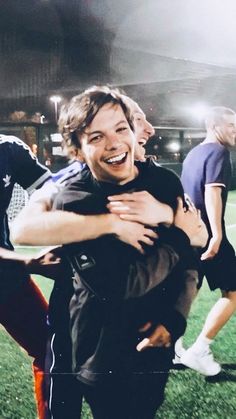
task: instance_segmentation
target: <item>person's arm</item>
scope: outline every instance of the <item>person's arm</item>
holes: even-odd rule
[[[199,229],[201,229],[201,220],[199,211],[193,208],[192,211],[185,211],[181,197],[178,200],[178,206],[174,220],[174,226],[162,229],[158,240],[155,247],[150,255],[145,256],[140,260],[130,266],[130,271],[126,286],[125,298],[134,298],[139,297],[145,294],[165,280],[179,261],[189,257],[189,255],[192,251],[190,244],[192,237],[197,236]]]
[[[185,285],[176,302],[175,306],[170,308],[165,312],[160,324],[157,324],[154,328],[151,322],[147,323],[140,331],[145,331],[147,333],[150,328],[150,335],[142,340],[136,347],[137,351],[142,351],[151,347],[164,347],[168,348],[170,345],[175,343],[178,338],[184,334],[187,324],[187,319],[193,300],[197,294],[198,272],[194,269],[189,269],[184,272],[184,281]]]
[[[190,247],[190,243],[189,239],[185,233],[179,229],[175,228],[170,228],[164,232],[158,240],[155,247],[152,251],[151,255],[145,256],[140,260],[136,261],[134,264],[130,265],[128,278],[126,284],[124,299],[141,297],[165,280],[172,271],[179,261],[185,255],[187,255]]]
[[[9,147],[11,159],[12,169],[13,167],[15,181],[21,186],[26,189],[29,194],[43,185],[47,181],[51,178],[51,173],[46,167],[39,163],[38,159],[36,157],[32,152],[28,146],[28,145],[18,138],[13,136],[6,136],[6,139],[9,143]]]
[[[39,202],[29,203],[16,218],[12,225],[11,232],[12,239],[15,243],[33,245],[40,245],[44,246],[51,245],[58,245],[85,240],[93,239],[105,233],[103,231],[111,232],[110,229],[109,217],[104,215],[98,216],[85,216],[63,211],[50,211],[47,202]]]
[[[12,225],[11,233],[13,241],[16,243],[31,245],[40,245],[44,246],[51,245],[59,245],[88,240],[92,240],[105,234],[114,234],[119,239],[129,244],[142,252],[141,242],[151,246],[153,244],[153,240],[157,237],[155,232],[141,224],[122,220],[116,214],[86,215],[86,216],[65,211],[50,211],[51,208],[50,201],[43,198],[35,202],[30,202],[17,217]]]
[[[193,267],[182,272],[184,285],[174,307],[166,307],[161,320],[154,328],[151,322],[143,327],[147,333],[150,328],[150,335],[146,337],[138,344],[136,350],[141,351],[151,347],[168,347],[178,339],[184,333],[186,326],[186,320],[190,310],[192,302],[197,292],[198,273],[195,267],[196,264],[194,255],[190,245],[190,238],[198,230],[199,216],[199,212],[195,210],[195,212],[185,212],[180,199],[176,215],[176,226],[185,228],[185,233],[178,228],[177,230],[169,229],[167,231],[170,246],[172,239],[172,247],[164,249],[160,249],[163,254],[163,260],[159,258],[155,257],[151,260],[147,260],[147,264],[143,266],[145,275],[141,275],[147,281],[142,280],[141,284],[143,288],[142,291],[147,291],[153,287],[154,283],[158,284],[165,279],[180,259],[185,260]],[[169,250],[169,258],[167,253],[162,252]],[[140,279],[140,272],[136,279]],[[146,289],[144,290],[144,285],[146,285]],[[172,261],[170,257],[172,254]],[[174,253],[178,250],[178,253]]]
[[[202,254],[201,259],[204,260],[212,258],[217,254],[219,249],[222,238],[222,199],[221,195],[222,191],[222,186],[205,185],[205,193],[204,197],[206,210],[209,221],[212,234],[212,238],[210,240],[207,250]]]
[[[120,195],[115,195],[108,198],[110,202],[107,206],[110,212],[119,215],[121,219],[126,220],[139,222],[151,226],[156,226],[163,223],[170,225],[175,221],[176,224],[176,217],[173,210],[170,206],[159,201],[146,191],[142,191],[140,192],[128,193]],[[192,246],[200,247],[204,247],[206,244],[208,236],[205,225],[201,219],[199,212],[199,228],[192,234],[190,236]],[[190,212],[196,211],[196,208],[192,205],[189,209]],[[185,223],[181,222],[180,228],[184,230]],[[178,199],[183,200],[180,196]]]

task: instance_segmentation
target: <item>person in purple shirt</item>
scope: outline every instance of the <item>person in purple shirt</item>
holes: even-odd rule
[[[210,311],[200,334],[195,342],[181,357],[181,363],[207,376],[217,375],[221,369],[220,364],[214,360],[210,347],[212,341],[234,313],[236,308],[236,263],[235,252],[226,235],[224,216],[231,176],[230,152],[228,148],[235,145],[236,131],[236,116],[233,110],[223,107],[212,107],[206,119],[207,136],[203,142],[191,150],[184,161],[181,179],[185,191],[190,197],[197,208],[201,210],[201,216],[207,227],[209,236],[208,242],[205,248],[201,250],[201,275],[199,287],[200,288],[204,274],[211,290],[220,289],[222,295]]]

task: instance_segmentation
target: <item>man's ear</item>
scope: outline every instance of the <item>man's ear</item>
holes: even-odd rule
[[[81,163],[85,163],[85,159],[83,153],[81,149],[77,149],[77,154],[76,159],[80,161]]]

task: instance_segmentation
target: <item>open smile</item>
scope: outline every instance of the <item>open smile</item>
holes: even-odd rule
[[[125,162],[125,161],[127,157],[128,153],[126,152],[127,153],[122,153],[118,155],[111,157],[105,160],[106,163],[112,165],[119,165]]]

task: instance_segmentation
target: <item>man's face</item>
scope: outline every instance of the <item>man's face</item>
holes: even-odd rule
[[[128,103],[131,110],[131,114],[132,114],[136,140],[135,147],[135,153],[134,151],[135,160],[144,161],[145,159],[145,149],[144,147],[151,136],[154,135],[155,131],[153,127],[146,119],[146,117],[144,113],[138,105],[137,103],[132,100],[131,99]]]
[[[221,123],[215,126],[215,130],[217,137],[217,138],[221,143],[226,145],[233,146],[235,145],[236,135],[236,115],[224,115]]]
[[[81,148],[78,153],[87,164],[94,177],[99,181],[105,181],[120,184],[124,184],[136,177],[137,173],[137,169],[134,165],[134,150],[135,138],[122,109],[119,105],[105,104],[98,112],[91,123],[80,137]]]

